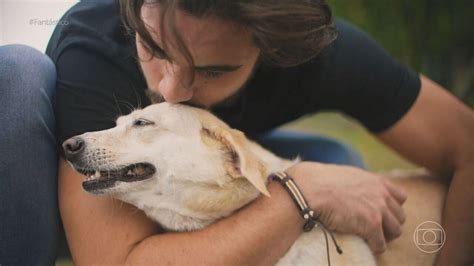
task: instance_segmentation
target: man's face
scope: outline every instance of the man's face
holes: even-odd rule
[[[188,102],[207,107],[217,103],[233,95],[248,79],[256,63],[260,51],[253,45],[251,35],[249,31],[230,22],[215,18],[197,18],[179,10],[176,13],[176,30],[181,36],[184,44],[188,49],[194,61],[195,76],[193,82],[189,85],[189,73],[190,67],[184,57],[175,47],[172,41],[168,40],[166,55],[172,59],[152,57],[143,46],[137,34],[137,49],[141,65],[148,87],[153,94],[161,95],[165,101],[173,103],[182,102]],[[142,20],[150,27],[149,31],[156,44],[163,49],[163,45],[160,34],[160,14],[159,5],[144,4],[142,8]],[[165,32],[165,36],[170,36],[170,33]],[[165,26],[164,31],[169,28]]]

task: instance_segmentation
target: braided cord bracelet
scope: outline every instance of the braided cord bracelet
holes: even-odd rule
[[[301,216],[306,221],[303,227],[304,232],[308,232],[316,227],[320,227],[324,234],[326,242],[328,265],[330,265],[329,248],[327,233],[330,235],[338,253],[338,254],[342,254],[342,250],[337,243],[331,231],[327,229],[321,221],[316,217],[314,212],[309,206],[306,200],[301,191],[294,181],[292,177],[285,172],[281,171],[282,172],[276,172],[271,174],[268,178],[270,181],[277,180],[285,189],[287,191],[299,210]]]

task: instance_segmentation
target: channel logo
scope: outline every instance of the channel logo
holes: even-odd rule
[[[446,240],[446,235],[444,230],[440,224],[436,222],[432,221],[426,221],[417,226],[414,232],[413,236],[413,240],[418,249],[423,252],[428,253],[434,253],[439,251],[443,246]]]

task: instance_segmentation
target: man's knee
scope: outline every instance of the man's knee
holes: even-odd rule
[[[331,163],[340,164],[351,165],[363,168],[367,168],[360,153],[351,146],[342,142],[335,140],[331,138],[325,138],[324,142],[320,142],[317,148],[319,154],[324,154],[324,161]]]
[[[0,66],[0,92],[1,98],[11,100],[17,98],[22,100],[23,105],[28,104],[35,104],[45,96],[51,99],[54,97],[54,91],[56,79],[56,75],[55,66],[48,56],[33,48],[23,45],[6,45],[0,47],[0,60],[2,63]]]
[[[24,132],[24,130],[30,133],[32,128],[39,129],[45,129],[50,132],[54,132],[54,113],[53,108],[55,91],[56,75],[55,67],[51,60],[44,54],[30,47],[23,45],[7,45],[0,47],[0,60],[2,63],[0,66],[0,112],[2,115],[0,122],[5,123],[9,122],[9,127],[7,127],[1,135],[10,133],[15,134]],[[10,123],[13,121],[22,121],[18,123]]]
[[[258,136],[257,141],[263,146],[282,157],[292,159],[299,155],[301,159],[311,161],[316,161],[325,163],[342,164],[357,166],[362,168],[366,168],[362,158],[357,151],[350,146],[330,137],[282,130],[274,130]]]

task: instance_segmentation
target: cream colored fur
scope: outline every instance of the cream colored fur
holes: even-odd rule
[[[104,170],[121,168],[134,163],[147,162],[153,164],[157,170],[153,177],[147,180],[129,183],[118,181],[114,187],[96,192],[98,194],[106,194],[132,204],[143,210],[149,217],[169,230],[183,231],[200,229],[246,205],[262,193],[268,195],[266,188],[266,178],[271,172],[284,170],[297,162],[282,159],[249,140],[240,132],[230,128],[224,123],[206,111],[186,106],[163,103],[150,106],[119,118],[116,127],[108,130],[86,133],[80,136],[85,140],[86,147],[85,154],[91,168]],[[419,223],[430,220],[440,222],[441,212],[446,187],[422,172],[400,172],[386,175],[393,176],[393,181],[407,190],[409,197],[404,206],[407,216],[402,236],[389,244],[386,252],[381,256],[374,258],[365,242],[360,237],[339,234],[335,235],[344,253],[339,256],[330,242],[331,262],[335,265],[432,265],[434,254],[425,254],[417,249],[413,241],[413,231]],[[279,265],[327,265],[326,246],[323,234],[318,228],[311,232],[302,234],[283,258],[279,261]],[[156,124],[140,127],[132,127],[133,122],[137,119],[146,119]]]

